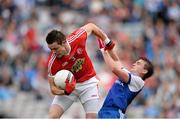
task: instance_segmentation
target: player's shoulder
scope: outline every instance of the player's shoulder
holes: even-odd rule
[[[132,80],[136,80],[142,82],[144,82],[142,78],[134,73],[131,72],[127,69],[123,67],[122,70],[123,70],[129,74],[131,79]]]
[[[75,35],[77,34],[79,34],[86,31],[81,27],[82,28],[77,29],[73,32],[71,33]]]
[[[133,80],[137,82],[144,83],[144,81],[141,77],[136,74],[132,73],[130,73],[131,77],[131,80]]]
[[[50,60],[56,56],[53,52],[50,52],[48,58]]]
[[[135,74],[131,73],[130,72],[131,79],[129,85],[128,85],[131,91],[136,92],[142,89],[143,88],[145,83],[143,79],[139,76]]]
[[[70,44],[72,42],[79,38],[82,34],[86,33],[86,31],[82,28],[78,28],[80,29],[77,29],[68,35],[67,40]]]

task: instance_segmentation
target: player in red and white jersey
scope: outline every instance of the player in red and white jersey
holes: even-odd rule
[[[46,38],[46,41],[51,51],[48,61],[48,72],[50,77],[49,81],[50,87],[52,94],[56,95],[50,108],[49,114],[49,118],[57,118],[61,117],[64,112],[73,104],[73,102],[79,99],[83,106],[86,113],[86,118],[95,118],[97,117],[98,107],[98,100],[99,98],[97,85],[98,81],[95,76],[96,74],[91,61],[85,49],[86,41],[89,35],[93,34],[101,39],[105,42],[106,46],[105,48],[108,50],[112,49],[114,47],[114,43],[110,40],[108,38],[104,32],[98,27],[94,24],[93,23],[89,23],[76,30],[66,37],[62,32],[57,30],[53,30],[49,32]],[[75,79],[70,82],[66,83],[66,87],[64,91],[56,87],[52,78],[58,71],[64,69],[68,70],[72,72],[75,78]]]

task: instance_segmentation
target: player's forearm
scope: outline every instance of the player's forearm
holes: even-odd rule
[[[123,67],[121,62],[119,61],[121,60],[115,60],[111,57],[107,51],[102,51],[103,56],[106,64],[112,71],[113,73],[118,72],[119,72],[119,69],[120,71],[122,67]]]
[[[55,87],[51,87],[51,93],[54,95],[64,95],[65,93],[64,92],[66,91],[62,90],[58,89],[60,88]]]
[[[100,28],[95,28],[92,33],[96,36],[100,38],[101,40],[106,41],[104,40],[108,37],[107,36]]]
[[[93,34],[98,37],[104,41],[107,37],[106,35],[99,27],[92,23],[89,23],[82,27],[84,30],[86,30],[88,36],[91,34]]]
[[[64,95],[64,90],[62,90],[56,87],[54,83],[53,78],[51,79],[49,79],[49,83],[51,92],[53,95]]]
[[[127,83],[129,79],[129,77],[128,73],[122,70],[122,66],[123,67],[121,62],[119,61],[114,61],[107,52],[103,52],[103,55],[105,62],[107,65],[116,76],[121,77],[121,81],[122,80]]]
[[[114,61],[119,61],[119,58],[116,52],[112,49],[113,50],[108,50],[109,55],[111,56]]]
[[[114,68],[116,64],[116,63],[108,53],[107,51],[102,51],[103,57],[107,66],[111,68],[111,70],[114,70]]]

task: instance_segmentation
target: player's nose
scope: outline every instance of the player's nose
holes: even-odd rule
[[[135,63],[133,63],[132,66],[135,66]]]

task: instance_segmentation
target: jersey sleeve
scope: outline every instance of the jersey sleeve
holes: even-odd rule
[[[129,73],[129,85],[128,83],[129,89],[133,92],[137,92],[143,88],[144,84],[144,82],[141,77],[137,76],[133,74]]]
[[[47,63],[48,71],[48,77],[53,77],[53,75],[51,71],[51,69],[53,62],[56,57],[54,53],[51,52],[48,58],[48,65]]]
[[[70,43],[74,43],[78,44],[82,46],[86,46],[85,45],[87,38],[87,32],[82,28],[80,28],[76,30],[68,36],[67,41]]]

